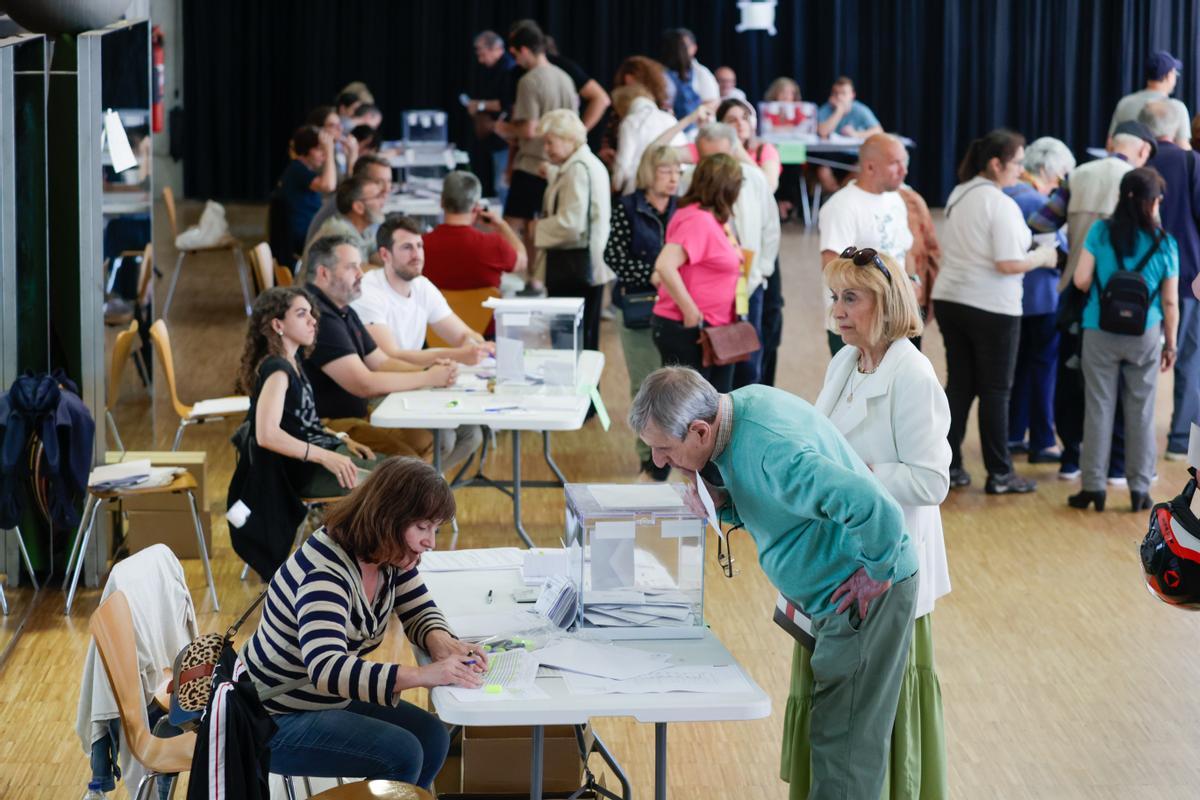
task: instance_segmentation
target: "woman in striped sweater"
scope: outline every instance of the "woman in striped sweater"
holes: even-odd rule
[[[421,553],[434,548],[437,525],[453,517],[456,505],[451,490],[431,466],[413,458],[392,458],[382,462],[354,492],[327,511],[326,522],[273,576],[258,629],[242,648],[241,657],[260,690],[300,681],[303,685],[265,702],[278,728],[270,743],[272,773],[321,777],[350,776],[398,780],[429,787],[445,759],[449,742],[445,727],[433,715],[400,699],[403,689],[449,685],[477,688],[487,657],[454,637],[416,570]],[[391,613],[398,615],[407,636],[431,655],[433,662],[419,668],[363,659],[382,642]]]

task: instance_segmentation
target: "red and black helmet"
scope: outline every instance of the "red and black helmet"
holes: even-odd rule
[[[1152,594],[1168,604],[1200,610],[1200,523],[1191,510],[1191,502],[1197,488],[1195,469],[1189,471],[1192,476],[1183,492],[1172,500],[1155,505],[1151,512],[1148,532],[1141,545],[1140,552],[1147,587]]]

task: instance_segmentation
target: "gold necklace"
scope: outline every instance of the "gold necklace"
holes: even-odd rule
[[[861,359],[856,360],[855,366],[847,380],[849,391],[846,400],[848,404],[853,402],[854,396],[854,392],[856,388],[854,381],[856,375],[871,375],[876,370],[864,371],[860,369]],[[861,387],[861,380],[859,383]]]

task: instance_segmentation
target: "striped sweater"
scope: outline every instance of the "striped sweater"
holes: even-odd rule
[[[405,571],[380,565],[380,584],[373,607],[366,598],[358,564],[321,529],[312,535],[281,567],[271,580],[258,629],[241,649],[241,660],[260,689],[307,677],[312,684],[264,702],[269,712],[280,713],[345,707],[350,699],[390,706],[400,700],[396,687],[399,665],[366,661],[360,658],[375,649],[383,639],[390,614],[395,610],[409,639],[424,647],[425,637],[434,630],[450,630],[415,568]]]

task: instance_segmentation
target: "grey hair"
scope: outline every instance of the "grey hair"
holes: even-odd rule
[[[710,122],[701,127],[697,134],[697,139],[703,139],[709,141],[715,141],[723,139],[728,141],[731,151],[736,150],[738,141],[736,132],[733,127],[727,124],[719,122]]]
[[[338,262],[336,251],[340,245],[351,245],[357,250],[361,250],[361,243],[347,236],[341,235],[331,235],[317,239],[309,246],[305,266],[306,279],[311,282],[316,280],[318,267],[323,267],[331,271],[335,268]]]
[[[497,32],[490,30],[484,30],[474,37],[473,44],[481,45],[489,49],[493,49],[504,45],[504,40]]]
[[[1124,146],[1132,148],[1139,148],[1147,143],[1141,138],[1132,134],[1124,133],[1118,133],[1113,136],[1111,141],[1114,147],[1120,146]]]
[[[717,418],[720,396],[716,389],[696,371],[688,367],[668,366],[656,370],[644,379],[630,408],[629,423],[635,433],[641,434],[651,421],[665,433],[679,440],[686,438],[689,426],[693,421],[700,420],[711,423]]]
[[[1053,180],[1061,179],[1076,167],[1076,160],[1067,145],[1060,140],[1052,137],[1040,137],[1026,147],[1023,166],[1026,171],[1035,176],[1043,175]]]
[[[1147,103],[1139,113],[1137,121],[1146,126],[1155,138],[1168,138],[1173,137],[1176,127],[1175,111],[1168,103],[1159,101],[1152,101]]]
[[[447,175],[444,181],[442,196],[442,206],[447,213],[462,214],[471,212],[479,201],[482,193],[480,181],[474,174],[465,171],[457,170]]]

